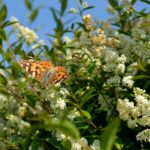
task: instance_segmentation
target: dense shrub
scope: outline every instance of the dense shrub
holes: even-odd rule
[[[65,26],[61,16],[65,16],[68,9],[66,0],[60,0],[60,11],[53,8],[50,9],[56,23],[55,34],[47,34],[51,40],[50,47],[42,40],[38,40],[37,34],[32,30],[24,26],[14,17],[10,21],[6,20],[7,14],[7,6],[1,2],[0,13],[0,50],[1,54],[0,69],[0,116],[0,149],[16,149],[47,150],[51,149],[92,150],[99,150],[100,148],[104,150],[119,149],[144,149],[149,148],[150,138],[150,63],[150,17],[147,11],[136,11],[133,6],[137,0],[116,2],[115,0],[109,0],[110,6],[108,11],[114,14],[110,22],[93,20],[93,16],[85,13],[94,6],[88,6],[87,3],[80,0],[78,10],[73,8],[68,12],[82,18],[82,21],[71,23],[69,28]],[[29,73],[18,64],[18,60],[25,60],[29,65],[31,59],[37,62],[43,60],[48,60],[56,66],[63,66],[69,75],[68,79],[61,83],[54,83],[48,84],[48,80],[57,74],[54,67],[50,69],[38,80],[29,76]],[[40,9],[33,9],[31,1],[25,0],[26,6],[31,13],[29,17],[31,24],[36,18]],[[14,43],[9,40],[13,33],[18,34]],[[11,31],[8,35],[7,31],[8,27]],[[145,0],[142,1],[148,4],[150,3]],[[69,32],[69,36],[65,35]]]

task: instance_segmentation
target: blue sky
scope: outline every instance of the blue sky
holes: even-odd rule
[[[35,0],[34,3],[35,7],[41,5],[44,7],[40,12],[38,17],[32,25],[31,28],[33,29],[38,26],[40,26],[42,25],[43,27],[38,33],[39,38],[42,39],[46,40],[47,38],[46,34],[49,33],[53,33],[53,29],[55,25],[50,11],[49,8],[50,7],[52,6],[58,8],[59,5],[58,0]],[[15,16],[24,26],[29,26],[29,24],[27,18],[28,11],[25,6],[23,0],[3,0],[3,2],[7,5],[8,11],[8,19],[12,18],[11,17],[11,16]],[[101,20],[105,20],[109,18],[109,14],[108,14],[106,9],[107,9],[108,4],[107,0],[87,0],[88,4],[96,6],[95,8],[88,11],[86,12],[89,13],[95,18]],[[73,7],[77,9],[77,5],[76,1],[78,0],[69,0],[69,3],[68,10]],[[139,3],[136,6],[136,8],[140,10],[141,9],[146,5]],[[77,17],[76,19],[78,19]]]

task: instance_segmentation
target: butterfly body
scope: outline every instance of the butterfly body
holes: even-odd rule
[[[56,66],[56,68],[51,62],[47,61],[36,61],[30,60],[32,61],[24,60],[23,61],[19,61],[20,66],[24,68],[27,73],[28,73],[34,78],[38,80],[42,83],[44,84],[51,83],[49,84],[55,83],[59,83],[67,79],[68,78],[68,74],[64,68],[65,67],[60,66]]]

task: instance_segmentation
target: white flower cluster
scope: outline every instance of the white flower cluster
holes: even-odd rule
[[[150,144],[150,129],[146,129],[136,135],[136,139],[139,141],[149,142]]]
[[[139,88],[134,88],[133,93],[134,91],[134,98],[135,102],[129,101],[129,99],[118,99],[117,107],[117,111],[118,109],[120,119],[127,121],[127,124],[129,128],[134,128],[139,126],[146,127],[150,127],[150,95],[146,94],[145,91]],[[137,135],[137,139],[142,141],[142,140],[150,142],[150,131],[148,130],[144,130]]]
[[[19,21],[14,17],[12,17],[11,20],[13,22],[17,22],[13,24],[14,29],[18,31],[19,32],[18,37],[21,38],[19,37],[23,38],[21,37],[25,38],[26,42],[29,44],[31,44],[37,41],[38,37],[36,33],[32,30],[27,27],[25,27],[19,23]]]
[[[58,131],[55,133],[55,135],[57,140],[60,141],[68,139],[71,143],[71,150],[100,150],[100,141],[98,140],[94,140],[92,144],[93,145],[89,145],[87,139],[82,137],[78,140],[75,140],[69,137],[68,137],[62,133]]]
[[[130,99],[123,99],[125,100],[119,99],[118,98],[117,109],[119,113],[119,117],[123,120],[128,122],[128,127],[132,128],[136,127],[140,125],[141,126],[150,126],[150,96],[143,91],[142,89],[138,88],[134,88],[134,97],[135,103],[131,101],[128,100]]]
[[[9,122],[10,126],[17,128],[15,127],[17,126],[18,130],[19,128],[18,132],[24,131],[26,129],[30,128],[30,124],[27,122],[22,120],[22,119],[15,115],[9,114],[11,115],[7,116],[7,118]]]
[[[32,46],[32,49],[36,49],[46,44],[44,42],[43,40],[39,40],[41,41],[37,41],[39,42],[35,44]]]
[[[5,106],[7,102],[7,97],[4,95],[0,94],[0,109],[3,109]]]
[[[61,87],[56,84],[57,85],[53,85],[56,87],[53,88],[49,87],[51,88],[47,90],[46,100],[49,104],[49,106],[53,111],[55,116],[56,115],[57,117],[57,114],[60,118],[60,114],[61,116],[66,107],[66,103],[68,100],[67,101],[67,96],[69,93],[69,91],[65,88]],[[68,119],[72,120],[78,116],[79,116],[79,114],[77,110],[76,109],[72,109],[72,111],[71,109],[69,114],[68,112]]]
[[[123,77],[122,81],[123,85],[129,87],[127,88],[132,88],[134,81],[131,79],[134,77],[130,76],[125,76],[127,77]]]
[[[149,60],[150,52],[148,47],[150,46],[148,46],[146,47],[144,42],[142,41],[146,40],[147,42],[148,37],[144,31],[139,29],[135,29],[134,27],[134,30],[132,32],[132,37],[126,36],[128,35],[120,34],[119,33],[118,37],[120,41],[120,46],[122,50],[122,51],[127,57],[129,61],[133,62],[135,60],[142,59],[143,61],[147,61],[148,58]]]
[[[77,13],[77,9],[73,8],[71,8],[70,11],[70,13],[75,14]]]
[[[84,9],[88,7],[88,2],[86,1],[85,0],[82,4],[82,8],[84,8]]]
[[[104,51],[105,53],[104,52],[104,57],[105,65],[103,67],[104,71],[109,72],[113,72],[118,75],[118,74],[122,74],[126,71],[125,70],[126,57],[123,53],[121,56],[118,56],[118,53],[115,51],[113,51],[108,49]]]

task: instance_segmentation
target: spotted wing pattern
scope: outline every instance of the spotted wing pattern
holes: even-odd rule
[[[57,66],[55,67],[51,62],[47,61],[35,61],[23,60],[18,62],[20,65],[22,67],[34,78],[38,80],[42,83],[45,84],[49,83],[51,84],[55,83],[59,83],[67,79],[68,78],[68,74],[65,69],[65,68],[61,66]]]

